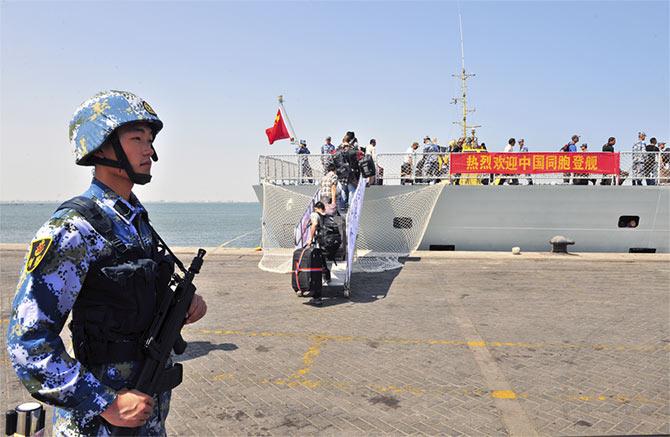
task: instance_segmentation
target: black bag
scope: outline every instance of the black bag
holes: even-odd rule
[[[340,233],[339,226],[333,215],[320,216],[319,231],[319,244],[326,253],[327,257],[332,260],[337,252],[342,243],[342,237]]]
[[[376,172],[375,165],[371,155],[365,155],[358,163],[362,176],[366,178],[369,177],[375,176]]]
[[[292,286],[295,291],[307,292],[305,291],[317,292],[321,291],[322,287],[323,257],[322,252],[319,248],[311,247],[300,248],[295,250],[293,255],[292,270]]]
[[[348,163],[343,163],[343,165],[336,168],[336,173],[339,181],[346,182],[347,182],[351,173],[351,171],[350,167]]]
[[[333,162],[336,167],[336,173],[338,177],[338,180],[342,181],[346,181],[349,177],[351,171],[351,167],[347,158],[346,152],[342,151],[338,151],[333,157]]]
[[[362,158],[363,155],[362,152],[357,149],[351,149],[346,152],[346,157],[350,167],[351,171],[355,175],[355,179],[358,180],[358,176],[360,173],[359,158]]]

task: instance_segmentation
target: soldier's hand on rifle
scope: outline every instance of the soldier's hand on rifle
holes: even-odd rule
[[[150,396],[136,390],[131,390],[123,389],[118,392],[115,400],[101,415],[109,424],[121,427],[135,428],[144,425],[151,415],[154,404],[154,399]]]
[[[206,314],[207,310],[207,306],[203,298],[198,294],[194,294],[190,307],[188,311],[187,316],[185,323],[186,324],[194,323],[200,319]]]

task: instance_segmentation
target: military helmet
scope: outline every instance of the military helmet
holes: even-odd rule
[[[145,101],[136,95],[126,91],[109,90],[101,92],[81,104],[75,112],[69,126],[69,138],[75,154],[76,164],[81,165],[94,165],[92,158],[94,152],[100,148],[114,130],[123,125],[132,122],[143,121],[151,124],[155,135],[162,129],[163,124],[151,106]]]

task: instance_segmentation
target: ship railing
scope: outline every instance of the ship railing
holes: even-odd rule
[[[618,174],[595,174],[561,173],[504,175],[495,173],[477,174],[449,174],[449,153],[399,153],[377,154],[376,169],[378,174],[369,182],[376,185],[426,184],[440,182],[462,185],[493,185],[502,182],[523,185],[531,184],[544,185],[590,184],[607,185],[638,185],[670,184],[670,152],[627,152],[620,152],[620,170]],[[299,154],[287,154],[285,155],[263,155],[259,157],[259,182],[271,183],[277,185],[289,185],[318,184],[324,174],[327,164],[332,161],[334,155]]]
[[[332,162],[333,155],[295,154],[286,154],[284,155],[261,155],[258,162],[259,178],[259,182],[271,183],[277,185],[315,184],[319,182],[325,173],[325,167],[327,162]]]

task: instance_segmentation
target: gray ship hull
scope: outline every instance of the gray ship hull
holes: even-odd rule
[[[658,253],[670,253],[670,186],[584,186],[562,185],[508,186],[456,186],[446,185],[440,194],[419,245],[419,250],[509,251],[515,245],[526,251],[546,251],[550,249],[549,240],[556,235],[563,235],[577,242],[570,249],[579,252],[628,252],[632,249],[651,249]],[[422,186],[371,186],[366,190],[365,201],[373,200],[419,190]],[[310,196],[315,192],[315,185],[284,186],[291,191]],[[639,217],[637,228],[618,227],[622,216]],[[256,184],[253,188],[262,204],[262,187]],[[392,239],[392,229],[383,229],[381,225],[377,232],[388,234]],[[391,223],[392,218],[380,217],[379,224]]]

